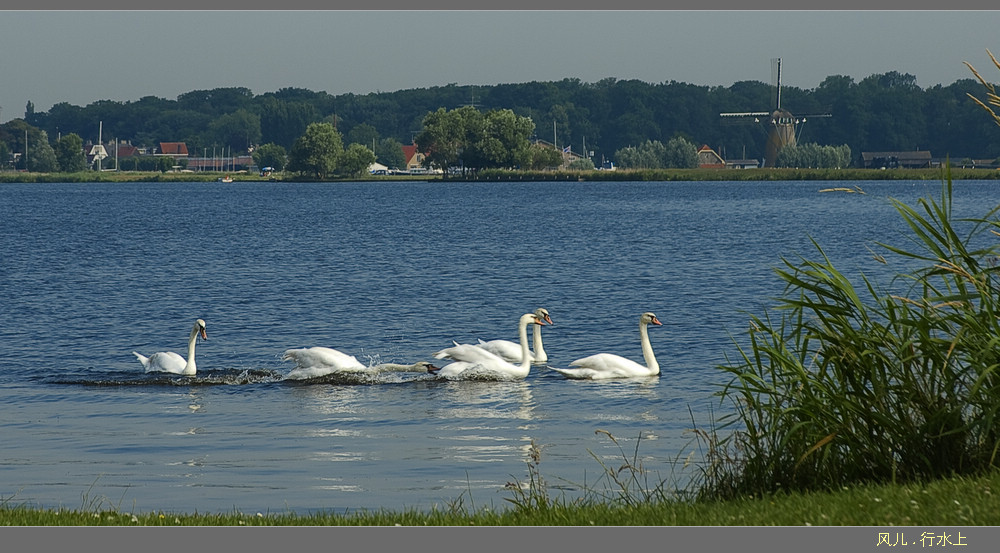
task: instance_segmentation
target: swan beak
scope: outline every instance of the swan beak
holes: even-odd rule
[[[203,340],[207,340],[207,336],[206,329],[204,328],[200,328],[199,332],[201,337]]]
[[[547,314],[545,315],[544,316],[544,320],[550,325],[554,324],[552,320],[548,314]]]
[[[428,363],[427,365],[427,369],[428,373],[433,374],[434,374],[438,371],[441,370],[441,367],[434,366],[433,364]]]
[[[661,325],[662,327],[662,323],[655,317],[651,320],[651,323],[657,325]]]

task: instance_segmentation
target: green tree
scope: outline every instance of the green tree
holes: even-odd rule
[[[25,108],[25,115],[24,120],[29,124],[35,126],[37,122],[35,110],[33,102],[28,101]]]
[[[77,172],[82,171],[86,168],[87,162],[83,150],[83,142],[81,137],[74,133],[69,133],[59,138],[54,149],[58,164],[60,170],[64,172]]]
[[[375,162],[375,154],[368,148],[358,143],[354,143],[349,145],[339,160],[338,171],[342,175],[354,177],[366,174],[369,166]]]
[[[838,147],[828,146],[823,146],[813,143],[807,143],[783,148],[779,153],[776,162],[776,167],[809,168],[836,168],[849,167],[851,160],[851,150],[846,144]]]
[[[485,116],[473,106],[464,106],[450,112],[450,119],[456,127],[459,139],[458,163],[461,167],[463,175],[470,169],[474,169],[488,165],[490,156],[500,147],[486,140],[485,129]]]
[[[262,99],[258,105],[262,134],[261,141],[274,143],[287,148],[291,147],[295,140],[304,133],[309,124],[320,121],[321,117],[318,111],[314,106],[302,101],[287,101],[270,96]]]
[[[13,168],[20,170],[25,170],[29,169],[25,164],[27,159],[24,154],[28,145],[32,145],[39,142],[40,130],[28,124],[22,119],[14,119],[2,125],[3,136],[12,154],[18,156]]]
[[[174,165],[178,165],[177,160],[171,157],[167,157],[146,155],[137,155],[121,160],[119,165],[120,169],[136,171],[159,171],[165,173],[171,170]]]
[[[231,113],[225,114],[213,120],[209,126],[209,142],[218,143],[238,151],[248,150],[253,144],[259,143],[261,139],[261,121],[260,116],[245,109],[241,109]]]
[[[657,140],[648,140],[639,146],[623,148],[615,153],[615,159],[621,168],[648,169],[671,168],[694,168],[698,167],[697,149],[693,143],[682,137],[674,137],[665,144]]]
[[[438,168],[444,169],[460,164],[463,171],[491,167],[504,167],[527,166],[531,161],[529,150],[529,138],[534,130],[534,124],[530,118],[517,115],[511,109],[492,110],[484,114],[469,105],[450,111],[440,108],[425,117],[422,131],[416,138],[417,146],[427,153],[427,162]]]
[[[365,123],[357,124],[347,132],[346,141],[349,144],[360,144],[371,149],[378,141],[379,137],[379,133],[372,125]]]
[[[392,168],[404,168],[406,161],[402,148],[402,144],[394,138],[389,137],[381,140],[378,144],[378,148],[376,152],[376,160],[387,167]]]
[[[157,162],[158,169],[161,173],[165,173],[173,170],[173,166],[180,166],[183,168],[184,165],[179,162],[176,158],[158,156],[157,158],[158,164]]]
[[[293,171],[312,174],[319,179],[324,179],[336,170],[339,158],[343,155],[343,142],[340,133],[329,123],[312,123],[307,126],[305,133],[295,141],[289,156],[289,163],[288,168]]]
[[[489,142],[490,148],[482,148],[488,151],[490,155],[485,156],[486,162],[483,167],[500,167],[509,168],[527,165],[530,160],[528,149],[530,145],[529,138],[534,131],[535,126],[530,118],[517,115],[510,109],[492,110],[485,115],[484,126],[484,142]]]
[[[252,158],[259,168],[272,167],[277,171],[282,171],[285,167],[288,159],[286,149],[280,145],[269,143],[256,148],[251,155]]]
[[[439,168],[445,170],[446,174],[449,167],[458,163],[463,145],[464,132],[458,119],[453,112],[449,112],[444,108],[439,108],[438,110],[427,114],[423,119],[421,132],[415,137],[415,142],[419,149],[426,153],[425,162],[428,166]]]
[[[697,148],[694,144],[682,137],[674,137],[668,141],[664,148],[662,161],[663,167],[670,168],[698,168],[699,162]]]
[[[213,116],[220,114],[229,113],[249,107],[253,98],[252,90],[244,87],[231,87],[227,88],[218,88],[211,90],[197,90],[179,95],[176,103],[183,109],[197,111]]]
[[[525,166],[533,170],[541,170],[554,169],[560,166],[563,160],[560,152],[555,149],[535,144],[530,146],[528,150],[529,161]]]
[[[623,168],[636,169],[653,169],[665,167],[664,162],[666,155],[666,148],[659,140],[647,140],[638,147],[631,146],[621,149],[616,152],[614,157],[619,166]]]
[[[46,131],[39,131],[37,140],[30,144],[28,150],[28,168],[34,172],[53,172],[58,171],[59,167],[54,150],[48,141],[48,137]]]

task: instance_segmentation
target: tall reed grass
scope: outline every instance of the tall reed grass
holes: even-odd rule
[[[917,481],[960,475],[982,474],[997,466],[1000,437],[997,416],[1000,405],[1000,287],[998,281],[997,207],[976,219],[955,220],[952,207],[952,178],[946,171],[939,200],[920,199],[916,207],[892,200],[911,234],[908,246],[879,245],[917,269],[897,275],[887,290],[860,274],[857,286],[837,269],[818,243],[814,242],[816,258],[783,259],[775,274],[787,285],[774,311],[751,317],[745,344],[734,338],[739,354],[719,368],[732,378],[716,395],[735,409],[720,419],[719,427],[703,437],[709,446],[702,497],[726,498],[785,491],[830,490],[853,484]]]
[[[991,106],[1000,108],[1000,95],[998,95],[995,86],[982,77],[970,63],[964,62],[964,63],[984,87],[986,90],[986,98],[985,102],[976,97],[971,94],[967,94],[972,100],[989,113],[995,122],[1000,126],[1000,114],[997,114]],[[995,67],[1000,71],[1000,62],[987,48],[987,53]]]

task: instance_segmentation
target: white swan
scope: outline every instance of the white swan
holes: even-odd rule
[[[648,324],[663,325],[652,312],[645,312],[639,318],[640,341],[646,366],[615,354],[601,353],[573,361],[569,366],[578,368],[563,369],[550,367],[554,370],[572,379],[604,379],[637,377],[659,375],[659,368],[648,335],[647,328]]]
[[[478,346],[500,357],[509,362],[515,363],[521,361],[521,348],[519,344],[508,340],[499,339],[488,341],[479,340]],[[548,358],[543,346],[541,331],[541,325],[532,325],[533,350],[531,360],[536,363],[542,363],[547,362]],[[538,318],[542,319],[549,324],[554,324],[547,310],[543,308],[539,308],[534,313]]]
[[[296,367],[284,378],[295,380],[300,380],[314,378],[334,373],[387,372],[413,372],[432,373],[439,368],[430,363],[423,361],[412,364],[382,363],[369,367],[358,361],[355,356],[349,355],[331,348],[321,347],[306,348],[285,350],[281,360],[295,361]]]
[[[295,362],[296,366],[285,378],[290,379],[307,379],[325,375],[335,372],[355,372],[364,371],[369,368],[360,362],[355,357],[331,348],[317,346],[308,348],[294,349],[287,349],[282,356],[282,360]]]
[[[440,377],[450,379],[473,378],[490,378],[513,379],[526,377],[530,370],[531,362],[531,353],[529,349],[527,337],[527,324],[544,325],[544,320],[533,313],[528,313],[520,316],[518,329],[519,333],[521,353],[520,364],[516,365],[476,345],[468,344],[458,344],[435,353],[434,357],[438,359],[451,359],[455,361],[432,373]]]
[[[197,339],[200,334],[202,339],[207,340],[205,320],[197,319],[190,333],[188,344],[187,360],[174,352],[157,352],[148,357],[142,355],[135,351],[131,352],[136,356],[147,372],[165,372],[190,376],[196,374],[195,348]]]

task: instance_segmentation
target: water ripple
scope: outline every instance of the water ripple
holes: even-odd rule
[[[508,480],[525,478],[534,447],[541,448],[540,471],[569,495],[581,492],[577,483],[634,453],[649,468],[670,475],[700,450],[691,429],[706,429],[729,408],[712,396],[728,378],[717,370],[747,327],[747,312],[757,313],[782,291],[771,270],[784,257],[811,255],[813,237],[845,272],[861,270],[879,279],[895,268],[872,260],[874,241],[894,242],[905,228],[886,198],[938,197],[936,183],[859,183],[868,195],[818,194],[832,183],[242,183],[238,186],[203,183],[153,183],[0,185],[0,299],[0,412],[7,449],[0,449],[0,496],[43,506],[78,506],[82,495],[150,510],[207,512],[430,507],[469,493],[477,503],[503,497]],[[516,339],[518,315],[546,307],[557,324],[544,328],[548,365],[561,368],[580,357],[604,351],[641,361],[636,318],[643,311],[655,311],[665,324],[649,333],[662,373],[656,378],[601,382],[571,381],[541,365],[518,381],[444,381],[428,375],[396,373],[330,375],[307,381],[284,381],[291,366],[279,358],[284,349],[319,345],[337,348],[367,363],[424,361],[453,340]],[[192,320],[207,321],[209,340],[198,344],[196,377],[144,373],[130,352],[183,351]],[[1000,183],[957,184],[954,205],[958,215],[979,215],[983,205],[995,205]]]

